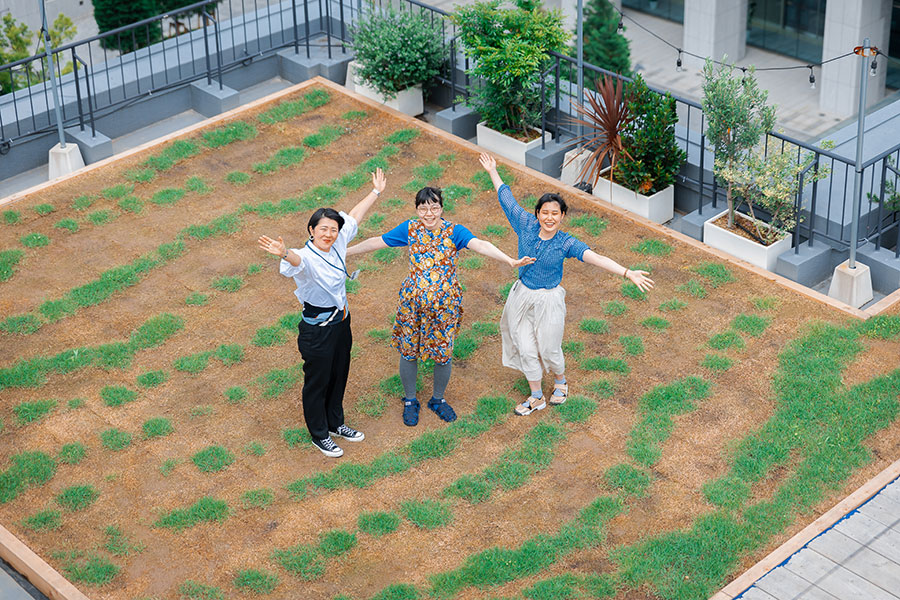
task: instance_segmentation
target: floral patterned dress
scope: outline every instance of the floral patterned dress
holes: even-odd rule
[[[440,364],[446,364],[452,357],[454,340],[460,326],[462,315],[462,291],[458,281],[456,265],[458,250],[452,238],[454,225],[444,219],[436,230],[430,231],[418,220],[410,220],[409,225],[409,274],[402,284],[399,293],[400,300],[391,342],[406,360],[431,359]]]

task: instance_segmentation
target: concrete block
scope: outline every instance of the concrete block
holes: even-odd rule
[[[807,287],[811,287],[829,277],[832,273],[835,258],[831,247],[821,242],[814,242],[811,248],[807,242],[801,242],[798,248],[785,252],[778,257],[775,268],[776,273]]]
[[[194,110],[207,117],[211,117],[233,109],[239,107],[239,92],[225,85],[220,89],[219,83],[214,80],[210,86],[206,80],[202,79],[191,84],[191,99]]]
[[[580,174],[589,153],[583,148],[568,148],[564,156],[561,171],[560,179],[563,184],[570,185],[574,185],[580,182]]]
[[[60,144],[56,144],[49,152],[49,180],[71,173],[85,166],[78,144],[74,143],[68,143],[64,149]]]
[[[564,158],[567,152],[572,147],[564,142],[558,143],[554,140],[548,140],[542,149],[539,145],[532,149],[526,151],[525,156],[525,164],[529,167],[555,178],[559,178],[561,174]]]
[[[295,53],[294,48],[290,47],[282,50],[277,53],[279,69],[279,75],[284,79],[293,83],[299,83],[307,80],[320,74],[321,60],[315,57],[307,58],[304,49],[301,49],[300,53]]]
[[[703,205],[701,214],[696,210],[683,216],[680,221],[682,233],[703,242],[703,226],[706,221],[720,212],[725,205],[721,204],[717,208],[713,208],[711,202]]]
[[[336,54],[335,58],[329,59],[323,59],[320,65],[320,75],[336,83],[343,84],[346,79],[347,66],[354,57],[353,55]]]
[[[457,105],[455,109],[451,107],[443,110],[435,114],[434,123],[436,126],[457,136],[467,140],[476,137],[476,127],[481,118],[479,114],[473,110],[463,105]]]
[[[873,292],[871,272],[869,267],[857,260],[855,268],[850,269],[848,260],[838,265],[834,270],[833,277],[829,289],[828,296],[843,302],[855,308],[859,308],[873,299]]]
[[[98,131],[94,131],[92,136],[92,129],[88,126],[82,131],[80,126],[65,129],[65,133],[67,141],[77,144],[81,151],[85,164],[89,164],[100,161],[113,155],[113,148],[111,138]]]
[[[858,249],[857,254],[858,259],[864,262],[870,268],[873,288],[885,294],[891,293],[900,287],[900,259],[895,258],[895,252],[882,247],[876,250],[874,244],[870,242]]]

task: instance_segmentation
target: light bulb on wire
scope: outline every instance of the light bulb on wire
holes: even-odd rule
[[[870,67],[870,75],[871,77],[875,77],[877,73],[876,74],[877,66],[877,55],[878,55],[877,51],[874,55],[872,63]]]
[[[682,58],[682,50],[678,48],[678,54],[676,62],[676,72],[681,72],[684,70],[682,66],[683,65]]]
[[[816,87],[816,81],[813,69],[813,65],[808,65],[809,71],[809,77],[810,89],[815,89]]]

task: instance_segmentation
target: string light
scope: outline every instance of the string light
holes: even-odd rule
[[[815,75],[813,69],[813,65],[808,65],[809,71],[809,77],[810,89],[816,89],[816,82]]]
[[[621,13],[620,12],[620,17],[617,28],[619,32],[624,31],[624,24]]]
[[[876,76],[877,64],[878,51],[876,49],[870,69],[870,74],[871,78]]]
[[[676,72],[681,72],[684,70],[682,66],[682,50],[678,48],[678,54],[676,62]]]

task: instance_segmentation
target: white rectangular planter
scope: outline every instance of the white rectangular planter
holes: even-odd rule
[[[347,88],[352,80],[354,91],[363,96],[372,99],[409,116],[417,116],[424,113],[424,106],[422,86],[418,85],[399,92],[395,98],[389,100],[372,87],[359,79],[356,75],[357,64],[352,60],[348,65]]]
[[[505,134],[496,131],[486,126],[482,122],[477,124],[476,129],[477,144],[489,152],[502,156],[523,165],[526,165],[525,156],[527,151],[540,146],[541,142],[541,136],[528,142],[522,142]],[[548,142],[552,140],[552,133],[544,132],[544,140]]]
[[[656,223],[664,223],[671,220],[674,215],[674,186],[670,186],[650,196],[646,196],[609,180],[604,177],[608,172],[608,168],[601,172],[601,176],[593,190],[593,195]]]
[[[766,246],[745,238],[713,224],[715,220],[726,214],[727,210],[719,213],[704,223],[703,228],[703,242],[712,247],[723,251],[731,255],[772,272],[774,272],[778,256],[792,248],[792,237],[788,235],[771,245]]]

